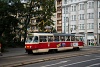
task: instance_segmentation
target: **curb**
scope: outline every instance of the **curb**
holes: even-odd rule
[[[9,56],[3,56],[3,55],[0,57],[5,58],[11,57],[22,56],[27,54],[21,54],[17,55]]]

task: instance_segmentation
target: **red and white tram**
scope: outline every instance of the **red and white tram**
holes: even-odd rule
[[[83,37],[83,35],[71,34],[57,33],[29,33],[27,36],[25,44],[25,48],[28,53],[28,54],[33,53],[39,53],[53,51],[62,51],[72,49],[77,49],[78,50],[84,46]]]

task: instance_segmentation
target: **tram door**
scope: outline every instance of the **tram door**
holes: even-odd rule
[[[94,46],[94,39],[91,39],[87,40],[88,47],[89,46]]]

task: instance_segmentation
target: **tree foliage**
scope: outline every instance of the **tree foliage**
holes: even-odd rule
[[[14,42],[18,41],[20,42],[21,40],[21,36],[24,36],[24,43],[27,35],[27,29],[29,25],[30,21],[31,18],[34,17],[35,17],[36,21],[37,19],[37,25],[35,26],[39,27],[40,31],[41,29],[43,33],[45,29],[45,26],[49,26],[54,25],[53,20],[50,18],[52,17],[54,12],[56,12],[55,7],[54,0],[29,0],[28,2],[24,3],[23,3],[19,0],[0,0],[0,39],[4,44],[8,44],[5,42]],[[21,26],[23,27],[18,27]],[[2,41],[3,40],[5,41]]]
[[[16,2],[16,1],[11,4],[10,3],[9,4],[7,0],[3,0],[3,1],[0,0],[0,40],[4,47],[6,46],[10,46],[8,45],[11,44],[12,41],[13,43],[17,35],[17,31],[19,30],[18,24],[20,24],[20,21],[18,17],[17,16],[18,13],[22,12],[22,8],[23,6],[20,2]]]
[[[55,24],[53,23],[54,21],[50,18],[54,15],[52,14],[56,12],[55,5],[54,1],[56,0],[47,0],[41,1],[39,0],[41,8],[43,8],[41,10],[36,12],[36,13],[40,15],[36,18],[39,19],[38,23],[40,23],[36,26],[41,27],[39,29],[43,31],[44,31],[46,26],[50,26]]]

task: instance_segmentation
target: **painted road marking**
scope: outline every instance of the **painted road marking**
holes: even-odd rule
[[[91,56],[89,55],[83,55],[86,56]]]
[[[94,56],[96,57],[100,57],[100,56]]]
[[[100,67],[100,63],[95,63],[97,64],[93,64],[85,67],[87,67],[98,66],[99,65]]]
[[[100,51],[99,49],[98,51]]]
[[[58,67],[64,67],[73,65],[82,63],[91,61],[100,59],[100,58],[94,58],[96,59],[92,59],[83,61],[78,62],[65,65],[61,66]]]
[[[81,49],[84,50],[91,50],[89,49]]]
[[[48,65],[42,66],[40,67],[46,67],[53,66],[59,64],[65,63],[71,60],[66,60],[68,61],[60,61],[60,62]]]

